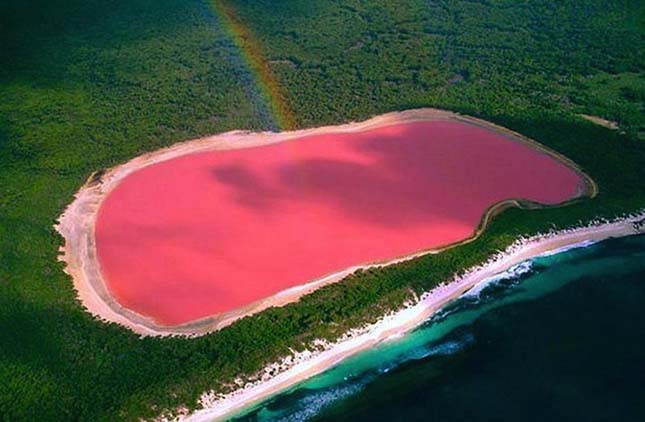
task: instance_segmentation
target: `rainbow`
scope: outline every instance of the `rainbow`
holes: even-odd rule
[[[220,18],[226,32],[231,38],[234,44],[239,50],[243,59],[246,63],[258,85],[262,96],[266,101],[273,117],[280,130],[292,130],[296,128],[295,119],[281,92],[279,84],[270,66],[265,59],[258,41],[250,29],[246,27],[237,15],[233,7],[222,0],[213,0],[211,3],[215,13]]]

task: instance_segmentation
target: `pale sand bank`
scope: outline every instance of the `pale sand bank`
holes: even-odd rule
[[[333,344],[318,343],[322,350],[296,354],[266,368],[257,381],[248,383],[234,392],[223,396],[212,393],[203,394],[200,401],[203,408],[192,413],[185,412],[179,416],[170,418],[162,417],[158,420],[206,421],[221,420],[262,401],[308,378],[327,370],[346,358],[381,342],[400,337],[426,320],[436,311],[450,301],[460,296],[475,286],[494,276],[503,272],[518,264],[540,255],[566,250],[576,245],[584,246],[607,239],[645,233],[645,211],[611,222],[594,222],[587,226],[520,239],[503,252],[499,254],[485,264],[469,270],[463,275],[427,293],[416,303],[408,305],[405,309],[382,318],[379,322],[359,330],[355,330]],[[268,375],[277,371],[277,375]]]
[[[579,116],[591,122],[609,129],[616,130],[620,127],[619,126],[617,122],[602,118],[602,117],[584,114],[579,114]]]

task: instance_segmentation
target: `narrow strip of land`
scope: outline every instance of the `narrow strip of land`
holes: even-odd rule
[[[210,421],[223,419],[252,406],[300,382],[332,367],[348,357],[389,339],[398,338],[428,319],[432,314],[449,302],[462,295],[475,286],[503,272],[520,263],[546,253],[556,252],[577,245],[586,245],[607,239],[645,233],[645,212],[611,222],[595,222],[588,226],[521,239],[485,264],[467,271],[465,275],[434,289],[414,304],[392,315],[386,316],[377,323],[359,330],[318,352],[301,354],[294,359],[289,359],[266,368],[265,374],[278,372],[277,376],[260,374],[258,381],[225,395],[206,393],[201,398],[202,409],[181,418],[192,421]]]

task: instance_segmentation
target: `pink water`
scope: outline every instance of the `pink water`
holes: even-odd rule
[[[103,202],[96,224],[97,252],[109,290],[121,304],[164,325],[176,325],[243,306],[286,289],[357,264],[386,260],[462,240],[473,233],[487,207],[508,198],[523,198],[547,204],[559,203],[575,195],[582,181],[578,174],[544,153],[485,129],[458,122],[431,121],[399,124],[358,133],[319,135],[256,148],[192,154],[153,165],[129,175]]]

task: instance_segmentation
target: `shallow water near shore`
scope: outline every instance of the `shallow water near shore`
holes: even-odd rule
[[[482,285],[447,306],[410,334],[387,342],[350,358],[333,368],[271,399],[235,419],[240,421],[369,420],[599,420],[645,420],[645,359],[645,236],[609,240],[593,245],[533,259]]]

